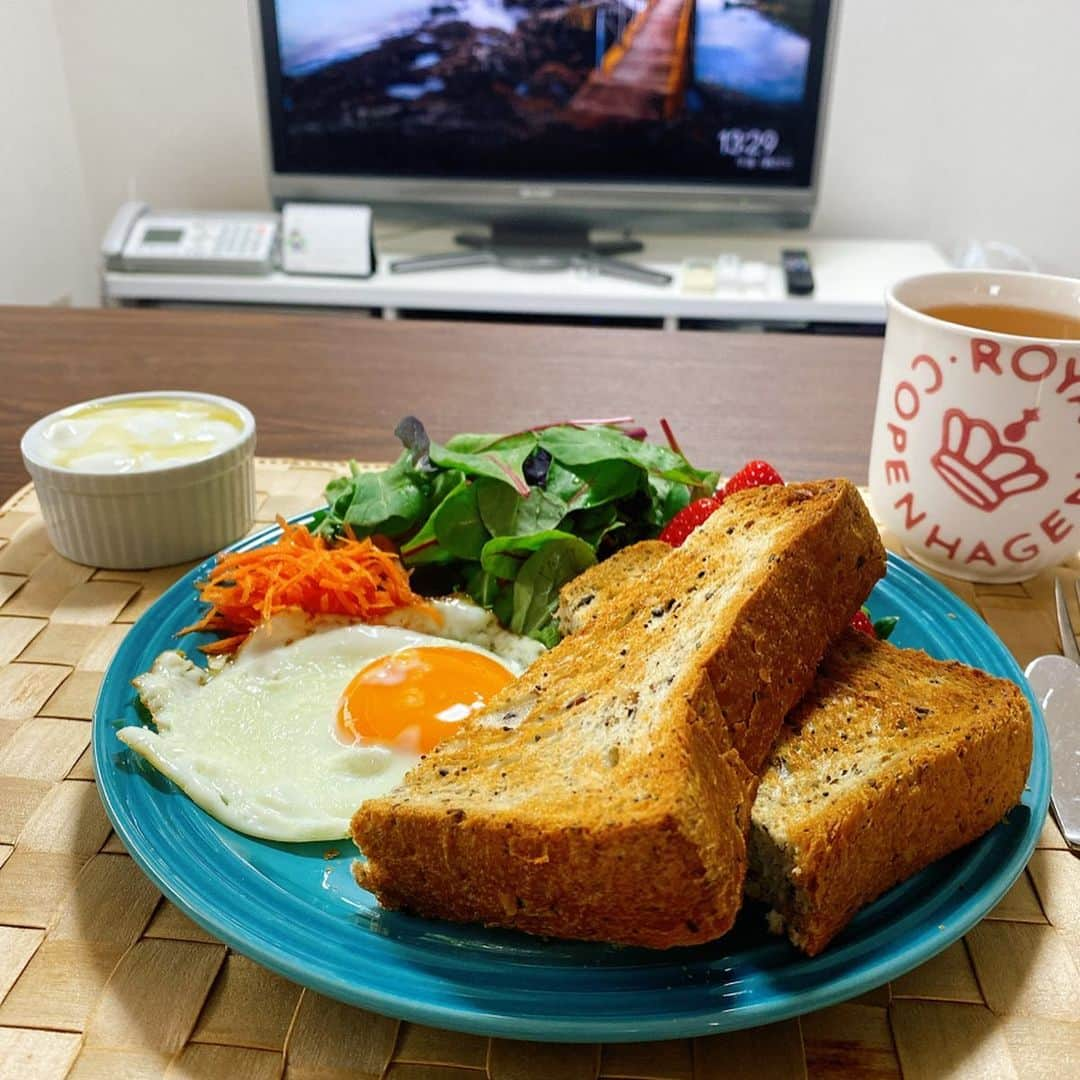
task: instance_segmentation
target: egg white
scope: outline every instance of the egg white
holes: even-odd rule
[[[512,633],[504,628],[490,611],[463,597],[448,597],[432,601],[433,614],[422,609],[402,608],[388,614],[382,622],[386,625],[399,627],[448,639],[455,642],[469,643],[495,655],[519,674],[546,650],[544,646],[535,640]]]
[[[281,841],[331,840],[348,836],[349,819],[364,800],[389,792],[418,759],[416,755],[392,747],[341,743],[335,733],[337,707],[342,694],[358,670],[372,660],[404,648],[423,646],[452,646],[489,655],[517,676],[544,647],[503,630],[489,613],[465,601],[437,601],[437,616],[418,611],[395,613],[394,619],[408,625],[344,624],[341,619],[282,615],[261,626],[232,660],[211,671],[198,667],[176,650],[161,654],[147,673],[133,680],[141,699],[153,717],[156,730],[132,725],[118,730],[119,739],[176,783],[193,801],[224,824],[252,836]]]

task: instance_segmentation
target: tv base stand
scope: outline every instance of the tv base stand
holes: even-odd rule
[[[608,241],[590,241],[588,228],[564,224],[539,226],[532,223],[495,223],[489,233],[459,233],[453,239],[465,250],[414,256],[393,261],[389,267],[392,273],[412,273],[482,266],[496,266],[510,270],[529,272],[554,272],[579,268],[590,269],[598,274],[646,284],[665,286],[673,281],[672,275],[623,260],[617,256],[644,250],[641,242],[627,238]]]

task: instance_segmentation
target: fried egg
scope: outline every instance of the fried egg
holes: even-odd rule
[[[155,727],[122,727],[117,737],[178,785],[198,805],[226,825],[252,836],[281,841],[331,840],[347,836],[350,817],[364,800],[389,792],[418,760],[544,651],[540,644],[502,629],[491,614],[464,600],[435,601],[434,613],[404,608],[379,625],[350,624],[341,619],[281,614],[258,629],[232,659],[208,671],[174,650],[159,655],[150,670],[133,681]]]

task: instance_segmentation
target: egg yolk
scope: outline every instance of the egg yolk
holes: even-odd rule
[[[451,647],[423,646],[404,649],[372,661],[359,671],[342,694],[337,713],[338,734],[346,741],[373,742],[424,754],[447,737],[499,690],[514,679],[514,675],[495,660],[476,652]]]

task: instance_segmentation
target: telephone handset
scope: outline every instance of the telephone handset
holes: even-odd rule
[[[145,202],[127,202],[120,207],[107,230],[102,243],[102,253],[106,269],[166,273],[269,274],[274,270],[279,226],[279,215],[266,213],[152,212]]]
[[[150,210],[149,204],[137,201],[130,201],[123,204],[115,214],[107,230],[102,243],[102,254],[106,269],[118,270],[123,269],[122,256],[123,250],[135,221]]]

